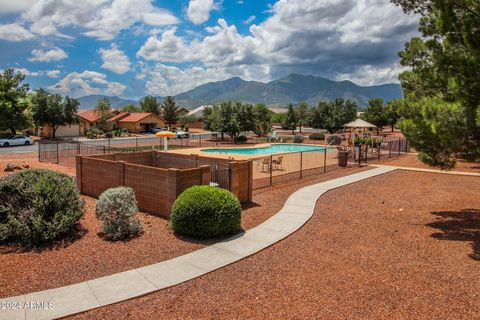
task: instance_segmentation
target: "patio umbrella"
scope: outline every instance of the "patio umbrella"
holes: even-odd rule
[[[157,133],[156,132],[156,136],[161,138],[162,136],[164,139],[164,151],[167,151],[168,149],[168,137],[175,137],[175,133],[168,131],[162,131]]]

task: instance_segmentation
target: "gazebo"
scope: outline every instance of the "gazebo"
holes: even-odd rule
[[[376,126],[364,120],[360,119],[357,119],[344,125],[344,127],[349,128],[354,128],[352,129],[359,128],[363,128],[361,129],[370,128],[376,128]]]

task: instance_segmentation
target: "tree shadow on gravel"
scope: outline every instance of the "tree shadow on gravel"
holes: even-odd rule
[[[435,233],[431,235],[434,238],[441,240],[464,241],[471,242],[473,251],[473,253],[469,255],[472,259],[480,261],[480,210],[476,209],[465,209],[460,211],[448,211],[432,212],[433,215],[437,216],[439,220],[429,224],[427,226],[441,230],[441,233]]]
[[[50,244],[31,246],[22,245],[17,243],[6,243],[0,245],[0,254],[15,254],[20,253],[33,252],[40,253],[44,251],[59,250],[63,249],[68,247],[77,241],[83,238],[89,231],[84,226],[79,223],[77,223],[71,231],[62,238],[54,241]]]

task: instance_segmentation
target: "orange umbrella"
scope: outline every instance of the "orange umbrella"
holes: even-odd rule
[[[175,133],[168,131],[162,131],[157,133],[156,132],[156,136],[161,138],[162,136],[164,139],[164,151],[167,151],[168,149],[167,141],[168,137],[175,137],[176,135]]]

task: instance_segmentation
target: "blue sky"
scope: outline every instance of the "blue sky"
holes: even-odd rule
[[[13,67],[25,73],[32,88],[44,87],[56,92],[77,97],[89,94],[117,95],[132,98],[139,98],[148,94],[163,96],[177,94],[207,82],[224,80],[237,75],[247,80],[270,81],[292,73],[311,74],[337,80],[348,79],[362,85],[396,82],[398,74],[403,69],[399,66],[397,53],[408,39],[417,34],[417,17],[404,15],[401,10],[385,0],[281,0],[277,1],[233,0],[36,0],[2,1],[0,3],[0,54],[1,68]]]

